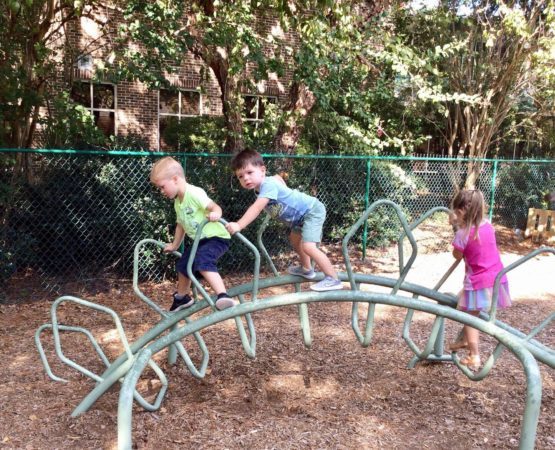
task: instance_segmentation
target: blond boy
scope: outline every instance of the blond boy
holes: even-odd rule
[[[164,157],[156,162],[151,169],[150,180],[166,198],[173,199],[177,218],[177,222],[173,242],[166,245],[163,251],[169,253],[177,250],[186,235],[194,240],[199,225],[206,217],[210,222],[202,229],[202,235],[193,262],[192,270],[195,276],[202,276],[212,288],[217,295],[216,308],[223,309],[236,305],[237,301],[229,297],[216,265],[217,260],[228,250],[230,243],[230,235],[219,221],[222,215],[222,209],[209,198],[203,189],[187,183],[181,164],[171,157]],[[191,250],[190,245],[176,264],[178,275],[177,291],[173,295],[173,302],[169,311],[176,311],[193,305],[194,299],[190,296],[191,282],[187,275],[187,267]]]

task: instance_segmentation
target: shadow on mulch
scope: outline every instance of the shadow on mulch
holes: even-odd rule
[[[211,355],[205,379],[194,379],[181,361],[169,367],[166,350],[155,356],[170,382],[166,399],[159,410],[151,413],[134,406],[133,441],[136,449],[213,448],[286,449],[314,448],[361,449],[423,448],[435,449],[518,448],[525,395],[525,378],[521,365],[512,354],[505,352],[489,376],[481,382],[471,382],[451,364],[420,364],[413,370],[406,369],[412,355],[401,335],[406,311],[399,308],[378,306],[372,343],[367,349],[358,345],[350,325],[351,303],[322,303],[309,305],[312,345],[308,350],[303,344],[296,307],[284,307],[254,314],[257,337],[257,357],[252,361],[245,356],[233,320],[221,323],[201,332]],[[56,383],[47,378],[33,343],[35,330],[50,319],[49,311],[55,292],[45,290],[30,273],[8,288],[10,299],[19,304],[0,304],[0,323],[2,332],[0,396],[3,400],[0,439],[2,448],[112,449],[117,446],[117,410],[119,387],[109,390],[88,412],[75,419],[69,415],[94,386],[94,382],[60,363],[55,356],[51,333],[46,331],[42,339],[54,373],[69,380],[68,384]],[[59,283],[59,290],[108,306],[119,314],[130,342],[135,340],[155,324],[159,317],[134,295],[129,280],[105,280],[92,283]],[[499,313],[499,319],[527,333],[555,309],[555,296],[552,282],[544,277],[533,286],[545,286],[543,294],[515,299],[514,306]],[[59,321],[91,330],[112,361],[122,351],[110,318],[79,306],[66,305],[59,310]],[[555,370],[540,365],[543,388],[542,403],[535,448],[555,449]],[[103,366],[87,339],[78,333],[62,333],[63,354],[99,374]],[[368,272],[390,274],[398,269],[393,250],[384,249],[384,253],[374,252],[369,262],[354,254],[353,265]],[[423,348],[434,317],[416,312],[410,331],[412,339]],[[144,292],[162,305],[170,305],[174,283],[143,284]],[[153,372],[146,370],[137,387],[152,402],[160,385]],[[529,253],[520,242],[510,244],[510,235],[499,234],[501,251]],[[435,230],[428,230],[419,241],[430,240],[429,253],[449,248],[449,236],[446,232],[441,245],[427,234]],[[543,343],[555,348],[555,334],[553,324],[537,337]],[[196,362],[201,356],[193,338],[186,338],[184,344]],[[447,322],[446,339],[453,340],[461,325]],[[496,342],[484,336],[481,345],[484,356],[491,352]],[[229,285],[250,281],[249,276],[226,278]],[[359,312],[364,319],[366,307],[362,304]],[[534,270],[527,276],[533,284]]]

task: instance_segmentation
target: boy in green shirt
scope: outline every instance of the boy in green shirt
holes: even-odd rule
[[[236,305],[237,301],[228,296],[222,279],[217,269],[216,262],[229,248],[231,237],[225,228],[219,221],[222,215],[222,209],[209,198],[203,189],[187,183],[181,164],[171,157],[164,157],[156,162],[151,169],[150,180],[167,198],[174,199],[174,205],[177,217],[177,222],[173,242],[166,245],[163,251],[169,253],[177,250],[184,238],[185,234],[194,239],[199,225],[206,217],[211,222],[204,226],[192,267],[193,273],[201,275],[217,294],[216,307],[221,310]],[[177,291],[173,295],[173,301],[170,311],[175,311],[192,306],[195,300],[189,295],[191,287],[191,281],[187,275],[187,264],[190,256],[191,246],[184,251],[176,266],[178,277]]]

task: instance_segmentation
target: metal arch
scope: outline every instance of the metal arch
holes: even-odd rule
[[[112,317],[124,348],[123,358],[121,367],[128,369],[132,364],[135,358],[132,353],[119,318],[115,312],[107,307],[72,296],[63,296],[56,299],[51,308],[51,313],[52,323],[40,326],[35,334],[35,341],[44,367],[48,375],[55,381],[68,381],[54,375],[51,371],[40,340],[40,335],[44,329],[51,328],[53,333],[55,348],[55,352],[62,362],[101,384],[105,382],[105,378],[94,373],[78,364],[64,355],[62,349],[59,331],[83,332],[88,338],[106,366],[110,365],[109,361],[94,337],[89,331],[81,327],[76,327],[59,324],[57,317],[57,310],[60,305],[65,302],[70,302],[105,313]],[[166,392],[168,383],[164,374],[152,360],[147,362],[159,378],[162,386],[153,405],[149,403],[136,391],[132,394],[138,403],[144,408],[151,411],[158,409]],[[123,374],[114,379],[114,382],[119,380]]]
[[[278,307],[304,303],[333,301],[348,302],[373,302],[413,309],[440,316],[471,326],[495,338],[521,361],[527,378],[526,401],[521,430],[520,449],[532,449],[534,444],[541,403],[541,379],[537,363],[530,351],[522,344],[522,340],[494,324],[443,305],[397,295],[372,293],[361,291],[332,291],[328,292],[307,292],[281,295],[267,298],[262,302],[244,304],[205,316],[158,339],[140,351],[122,386],[118,410],[118,436],[120,449],[131,448],[132,391],[149,358],[169,345],[185,336],[235,316]]]
[[[348,242],[347,235],[343,242],[343,253],[346,258],[347,273],[340,274],[341,281],[349,281],[354,290],[348,291],[317,292],[300,292],[299,277],[287,275],[259,281],[259,253],[255,267],[255,274],[253,282],[229,289],[230,295],[239,297],[241,304],[223,311],[214,311],[214,305],[210,298],[205,298],[188,309],[170,315],[160,308],[162,320],[129,346],[122,328],[120,333],[125,351],[107,369],[100,377],[64,357],[59,346],[59,330],[86,332],[82,328],[58,324],[54,308],[52,324],[46,324],[38,329],[35,338],[45,369],[51,375],[39,337],[44,328],[53,328],[57,355],[66,363],[96,380],[97,384],[74,411],[72,417],[85,412],[105,392],[118,381],[123,378],[118,411],[118,437],[121,448],[131,448],[131,408],[133,399],[137,400],[144,408],[151,411],[159,408],[167,388],[167,381],[163,373],[152,361],[151,356],[165,348],[178,348],[183,338],[224,320],[233,318],[237,320],[254,312],[293,304],[306,307],[308,303],[334,301],[375,304],[380,303],[417,310],[436,315],[431,337],[425,351],[433,340],[437,321],[446,318],[474,327],[497,339],[498,345],[480,372],[474,375],[467,367],[461,366],[455,354],[450,358],[469,379],[479,380],[485,377],[505,347],[515,354],[523,365],[527,380],[526,404],[522,423],[520,449],[533,448],[541,401],[541,382],[536,360],[555,368],[555,352],[534,339],[536,335],[555,319],[555,312],[526,335],[495,319],[495,308],[481,319],[453,309],[456,301],[452,295],[438,293],[437,288],[431,289],[403,281],[416,256],[415,249],[406,267],[400,267],[401,276],[397,279],[352,273],[346,247]],[[135,389],[137,382],[147,364],[151,365],[164,384],[152,406],[143,400]],[[257,301],[256,294],[259,288],[265,288],[285,284],[295,284],[297,293],[266,298],[264,302]],[[381,294],[358,291],[360,284],[374,284],[391,287],[391,294]],[[369,209],[385,202],[395,209],[413,247],[416,243],[398,206],[388,201],[377,201]],[[88,304],[115,317],[116,327],[120,328],[119,320],[112,310],[78,298],[66,296],[56,300],[70,299],[83,305]],[[194,313],[211,306],[212,313],[195,320],[191,317]],[[507,272],[535,255],[528,255],[507,268]],[[138,261],[134,266],[134,289],[136,280],[138,294]],[[396,295],[399,290],[413,293],[413,298]],[[244,293],[253,293],[253,302],[244,302]],[[141,292],[139,297],[147,303],[157,306]],[[306,335],[300,314],[302,330],[306,345]],[[243,327],[242,343],[247,340]],[[436,302],[421,300],[420,295]],[[150,240],[144,240],[159,245],[165,244]],[[539,249],[554,253],[554,249]],[[185,325],[179,327],[179,322],[185,320]],[[364,340],[368,336],[368,322]],[[321,279],[323,274],[318,274],[316,279]],[[440,283],[448,276],[449,270]],[[497,282],[502,278],[500,273]]]

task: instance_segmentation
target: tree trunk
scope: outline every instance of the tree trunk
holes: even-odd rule
[[[228,62],[225,49],[197,48],[197,55],[201,57],[212,70],[217,80],[220,90],[220,96],[222,104],[222,110],[227,131],[226,141],[224,145],[224,151],[228,153],[237,153],[245,148],[245,144],[243,136],[243,125],[242,112],[243,100],[241,94],[241,84],[239,76],[230,74]]]
[[[293,154],[299,140],[303,127],[305,118],[313,107],[316,101],[315,97],[306,85],[294,81],[290,90],[290,101],[285,109],[284,118],[277,131],[272,143],[272,151],[276,153]]]

